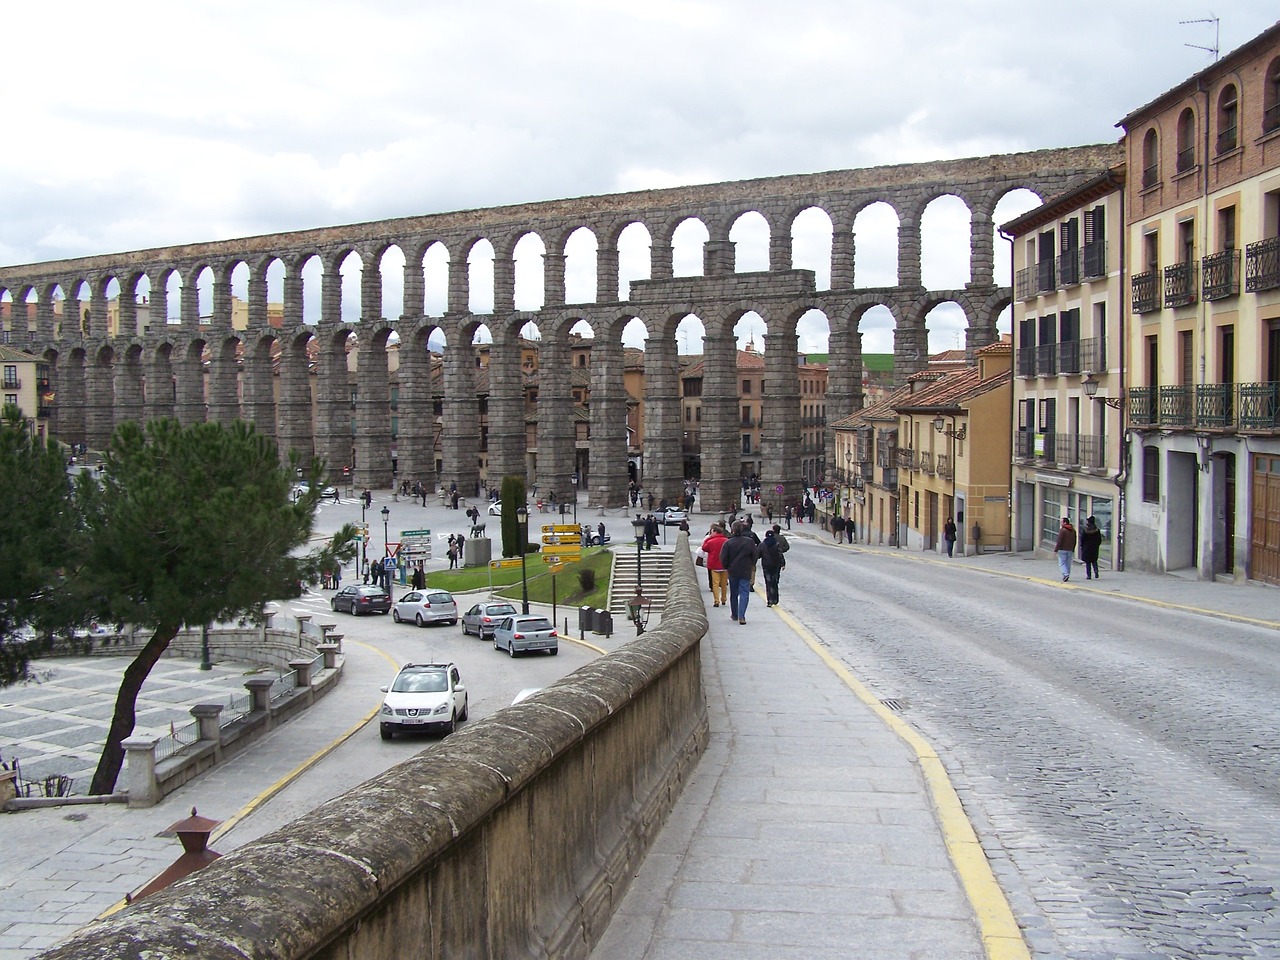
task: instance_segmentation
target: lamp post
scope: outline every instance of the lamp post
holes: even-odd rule
[[[208,671],[212,669],[208,638],[208,633],[209,625],[205,622],[201,627],[201,660],[199,666],[200,671]]]
[[[642,567],[641,550],[646,538],[646,525],[644,521],[638,513],[632,523],[636,536],[637,558],[637,594],[641,592],[642,574]]]
[[[579,473],[575,470],[571,478],[573,494],[573,513],[574,523],[577,524],[577,489],[579,481]]]
[[[381,509],[384,525],[384,553],[386,558],[390,558],[389,545],[389,520],[390,512],[389,507],[385,506]],[[392,593],[391,576],[390,571],[384,559],[383,564],[383,576],[389,597]]]
[[[967,432],[967,424],[962,426],[958,430],[954,426],[954,415],[948,415],[953,426],[947,427],[947,418],[940,414],[933,419],[933,426],[936,432],[944,435],[950,439],[949,463],[951,474],[951,509],[950,516],[957,517],[956,502],[956,441],[965,439]],[[958,518],[957,523],[962,522],[963,518]]]
[[[519,505],[516,511],[516,515],[520,529],[520,544],[522,591],[522,614],[529,614],[529,608],[526,565],[528,512],[526,505]]]
[[[643,595],[637,583],[637,589],[635,595],[628,601],[627,606],[629,617],[635,626],[637,637],[645,632],[651,609],[651,601]]]
[[[847,448],[846,453],[846,486],[850,488],[854,487],[852,461],[853,463],[853,451]],[[862,511],[852,506],[854,502],[852,489],[847,489],[847,502],[851,504],[849,508],[851,513],[861,516]],[[855,524],[854,531],[855,537],[850,540],[856,538],[857,529]],[[853,519],[851,515],[848,522],[852,523]]]

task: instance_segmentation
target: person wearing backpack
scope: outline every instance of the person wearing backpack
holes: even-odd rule
[[[771,607],[779,603],[779,584],[781,571],[785,566],[785,559],[777,535],[770,529],[766,532],[765,537],[760,546],[760,561],[765,587],[767,606]]]

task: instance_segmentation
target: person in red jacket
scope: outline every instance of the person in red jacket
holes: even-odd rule
[[[702,543],[714,607],[718,607],[728,602],[727,592],[728,576],[720,558],[722,548],[727,539],[723,528],[718,524],[712,524],[709,534]]]

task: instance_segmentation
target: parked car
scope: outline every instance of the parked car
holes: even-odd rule
[[[495,625],[506,617],[517,613],[515,606],[507,602],[476,603],[462,615],[462,630],[464,635],[473,634],[482,639],[492,639]]]
[[[391,599],[388,593],[381,587],[370,585],[357,584],[341,588],[331,599],[331,608],[336,612],[345,611],[355,616],[367,613],[388,613],[391,606]]]
[[[500,517],[502,514],[502,508],[501,501],[490,503],[487,510],[488,515]]]
[[[676,507],[669,507],[658,516],[665,525],[678,525],[687,520],[687,514],[683,509]]]
[[[496,650],[506,650],[511,657],[515,657],[517,653],[533,651],[545,651],[553,655],[558,654],[558,633],[553,623],[542,615],[516,615],[504,618],[495,628],[493,634],[493,643]]]
[[[447,623],[454,626],[458,621],[457,605],[452,595],[444,590],[422,591],[414,590],[397,599],[392,607],[392,617],[395,622],[413,621],[419,628],[429,623]]]
[[[466,720],[468,715],[468,694],[455,664],[428,663],[424,664],[407,664],[402,667],[390,685],[380,688],[386,696],[380,711],[380,737],[389,741],[397,731],[423,730],[452,733],[458,723]]]

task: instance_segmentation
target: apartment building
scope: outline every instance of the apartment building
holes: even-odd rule
[[[1129,176],[1125,205],[1130,304],[1126,414],[1132,448],[1127,484],[1124,551],[1129,565],[1154,571],[1194,570],[1200,578],[1256,579],[1280,584],[1280,23],[1122,119]]]
[[[1063,516],[1079,526],[1092,515],[1103,532],[1099,567],[1119,567],[1122,563],[1121,520],[1124,514],[1124,432],[1122,404],[1124,393],[1124,168],[1116,168],[1057,197],[1001,227],[1012,243],[1014,277],[1013,330],[1014,338],[1012,516],[1014,550],[1051,556]]]

